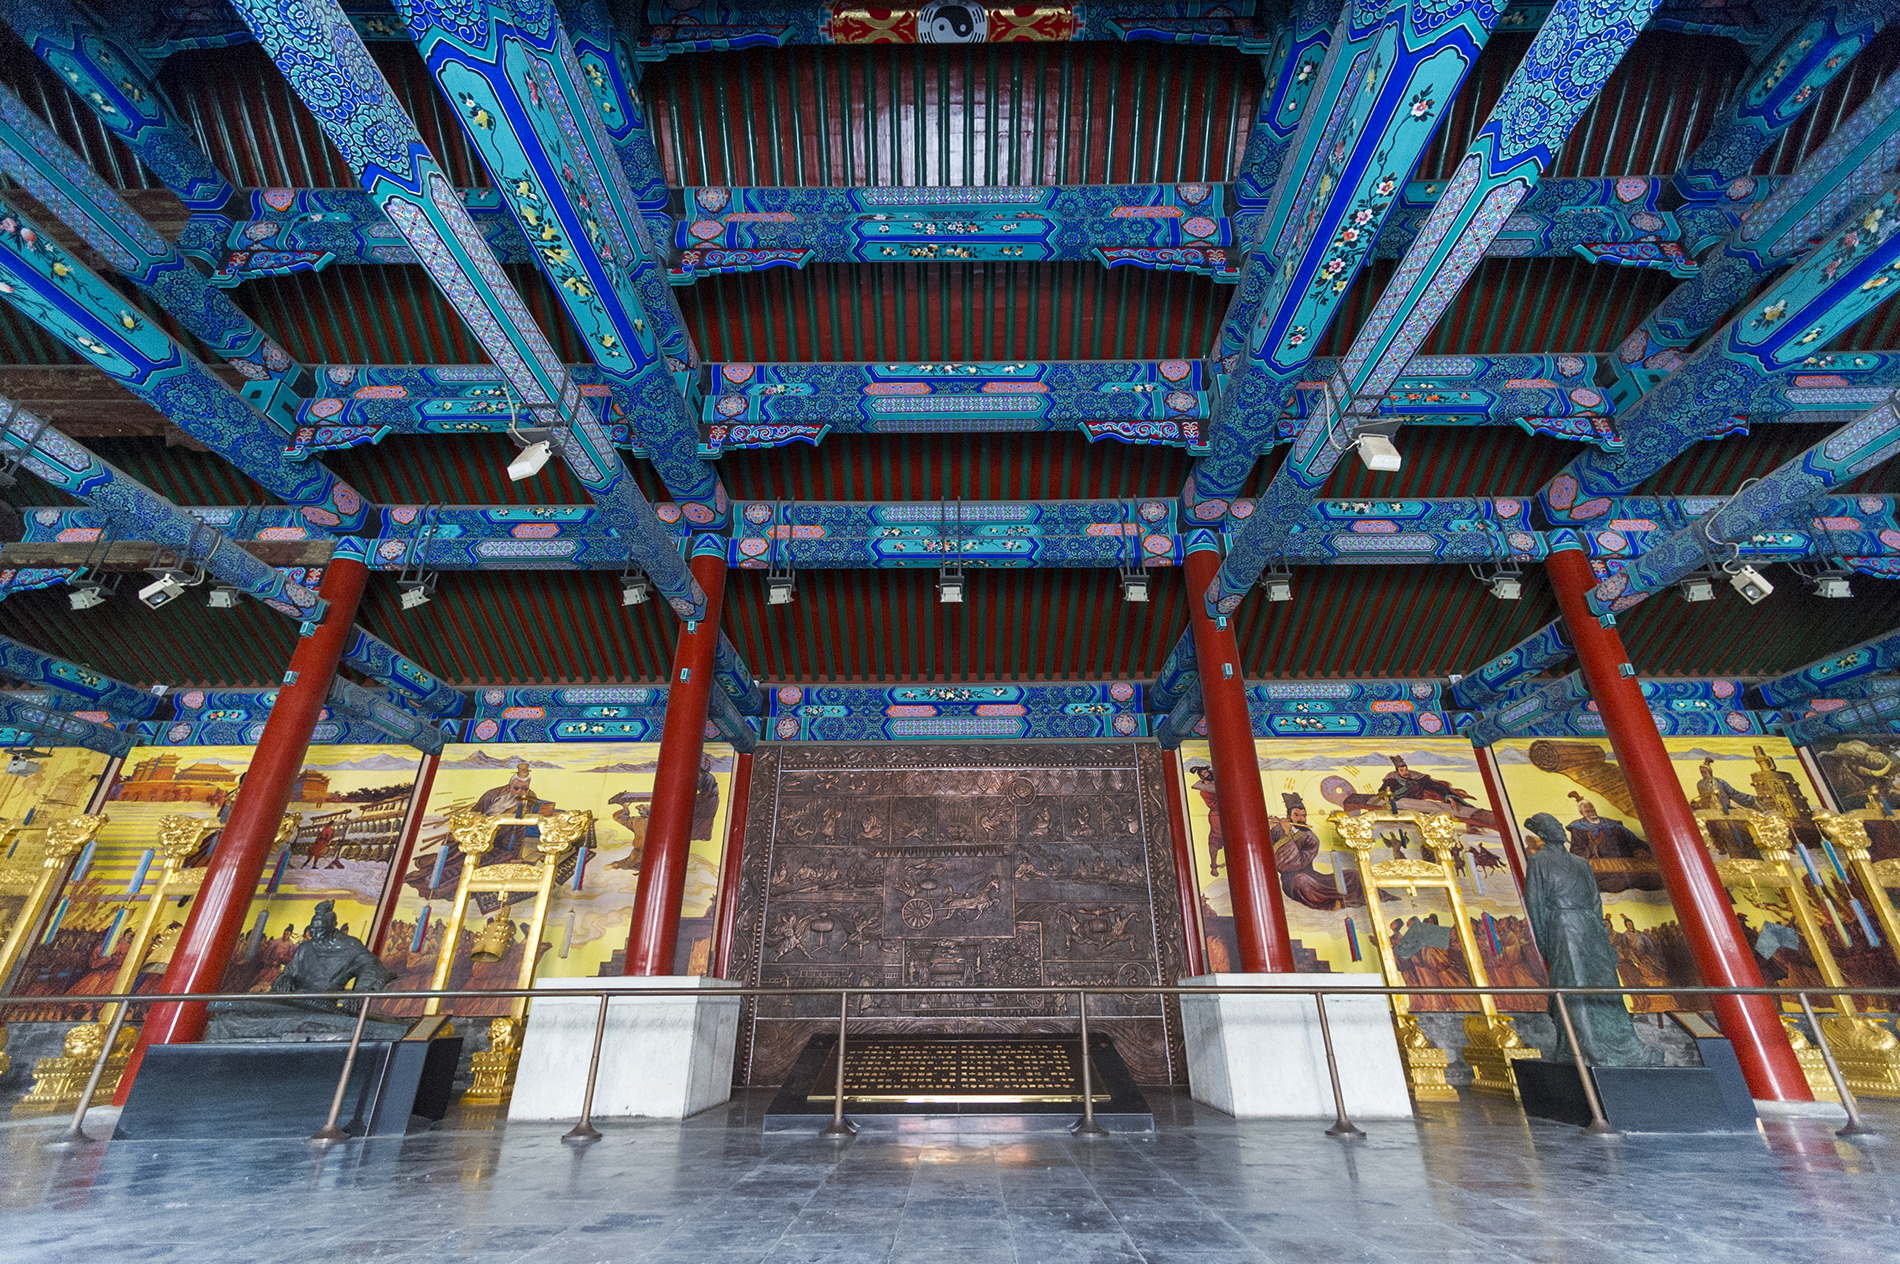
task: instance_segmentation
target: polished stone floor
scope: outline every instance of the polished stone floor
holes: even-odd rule
[[[1101,1141],[993,1138],[934,1144],[762,1136],[756,1120],[769,1095],[755,1095],[682,1124],[608,1123],[604,1140],[582,1150],[562,1146],[557,1125],[499,1127],[453,1116],[435,1132],[317,1152],[298,1142],[103,1143],[67,1153],[44,1147],[58,1126],[19,1118],[0,1125],[0,1260],[350,1261],[364,1259],[752,1264],[1264,1264],[1268,1261],[1546,1261],[1566,1264],[1796,1260],[1825,1264],[1900,1260],[1900,1109],[1875,1106],[1868,1115],[1896,1144],[1857,1146],[1835,1140],[1831,1124],[1809,1119],[1775,1122],[1754,1136],[1591,1139],[1566,1126],[1527,1122],[1506,1103],[1478,1101],[1430,1109],[1417,1123],[1371,1123],[1363,1143],[1327,1139],[1318,1123],[1237,1123],[1178,1097],[1156,1096],[1157,1134]]]

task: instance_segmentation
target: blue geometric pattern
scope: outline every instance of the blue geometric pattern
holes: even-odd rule
[[[1848,682],[1857,682],[1879,674],[1900,671],[1900,628],[1805,665],[1793,671],[1761,683],[1759,690],[1765,702],[1772,706],[1786,707],[1817,698],[1835,698],[1852,695],[1841,692],[1841,687]]]

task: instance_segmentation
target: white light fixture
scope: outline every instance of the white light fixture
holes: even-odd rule
[[[1713,580],[1709,575],[1695,574],[1681,580],[1678,587],[1682,600],[1689,603],[1698,603],[1712,601],[1715,596]]]
[[[1501,600],[1513,601],[1521,599],[1522,589],[1522,582],[1517,576],[1509,574],[1497,574],[1489,582],[1489,588],[1493,596]]]
[[[535,475],[547,464],[551,454],[551,443],[546,440],[538,440],[527,445],[507,466],[507,473],[510,481],[522,481]]]
[[[1389,437],[1377,434],[1361,434],[1355,442],[1360,458],[1367,467],[1374,471],[1391,472],[1402,468],[1402,457]]]
[[[1292,578],[1290,574],[1269,574],[1263,582],[1266,599],[1270,602],[1289,602],[1293,599]]]
[[[401,591],[400,606],[403,611],[412,610],[427,604],[432,598],[435,586],[435,577],[430,574],[417,579],[398,581]]]
[[[940,602],[946,604],[962,604],[964,599],[964,577],[961,567],[944,569],[940,572],[937,582],[937,589]]]
[[[1833,599],[1843,599],[1853,597],[1849,576],[1841,574],[1824,574],[1814,577],[1812,593],[1817,597]]]
[[[212,588],[207,595],[207,607],[214,609],[231,609],[237,606],[241,590],[232,586],[220,585]]]
[[[621,598],[623,607],[637,606],[647,602],[651,595],[651,582],[642,574],[630,574],[623,577]]]
[[[1774,586],[1752,567],[1745,565],[1729,572],[1729,581],[1738,593],[1751,604],[1758,604],[1774,591]]]
[[[29,777],[38,774],[42,767],[41,763],[16,754],[9,758],[6,771],[11,775],[23,777]]]
[[[1127,601],[1133,603],[1147,603],[1149,599],[1149,578],[1146,572],[1139,568],[1122,568],[1120,575],[1120,586],[1122,597]]]
[[[109,594],[107,589],[102,584],[92,583],[70,589],[69,594],[70,608],[74,611],[88,610],[104,604]]]
[[[141,589],[138,594],[139,600],[155,611],[184,594],[186,587],[183,577],[184,572],[166,571],[159,574],[155,580]]]
[[[791,604],[795,598],[796,575],[788,568],[771,572],[768,576],[768,604],[775,606]]]

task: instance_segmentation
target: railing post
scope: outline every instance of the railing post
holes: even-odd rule
[[[1856,1100],[1837,1064],[1806,992],[1797,994],[1814,1036],[1814,1041],[1822,1056],[1826,1068],[1839,1094],[1848,1118],[1848,1124],[1835,1133],[1842,1137],[1871,1137],[1880,1135],[1863,1125]]]
[[[1557,1003],[1560,1017],[1572,1051],[1582,1085],[1592,1116],[1592,1122],[1582,1130],[1587,1134],[1601,1136],[1617,1135],[1617,1131],[1609,1122],[1604,1113],[1598,1091],[1587,1065],[1568,1008],[1563,991],[1554,989],[1552,993]]]
[[[50,1145],[90,1144],[94,1140],[83,1131],[83,1123],[132,1002],[128,1001],[118,1004],[101,1048],[67,1130]]]
[[[820,1136],[835,1139],[844,1139],[855,1135],[857,1129],[844,1119],[844,1104],[846,1040],[846,1022],[849,992],[840,990],[840,1014],[836,1050],[837,1064],[834,1093],[834,1109],[832,1121],[821,1131]]]
[[[576,1125],[561,1137],[564,1142],[585,1143],[600,1139],[602,1134],[591,1124],[591,1114],[610,998],[609,994],[603,993],[600,998],[600,1004],[580,1118]]]
[[[1330,1028],[1324,992],[1314,991],[1320,1027],[1336,1109],[1336,1122],[1325,1131],[1326,1135],[1347,1139],[1363,1139],[1366,1134],[1355,1126],[1347,1115],[1334,1047],[1330,1034]]]
[[[349,1139],[347,1134],[337,1127],[337,1121],[358,1052],[368,1013],[369,1004],[366,998],[360,1004],[359,1013],[325,1126],[310,1136],[309,1141],[325,1145]]]
[[[1069,1130],[1076,1136],[1091,1139],[1107,1138],[1110,1133],[1094,1119],[1091,1063],[1086,1008],[1086,991],[1078,989],[1077,994],[1080,1022],[1082,1094],[1083,1098],[1083,1118]]]

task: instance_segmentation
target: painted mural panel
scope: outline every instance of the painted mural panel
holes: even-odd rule
[[[15,752],[31,772],[0,772],[0,944],[4,944],[16,920],[25,912],[33,883],[41,870],[43,835],[33,827],[85,813],[109,760],[104,754],[73,747],[21,748]],[[73,862],[76,867],[89,866],[93,855],[83,851]],[[0,756],[0,771],[12,762]]]
[[[619,975],[624,957],[659,748],[657,743],[552,743],[511,745],[449,745],[441,756],[420,823],[418,838],[400,883],[391,923],[379,953],[399,978],[392,988],[427,988],[431,985],[464,859],[448,837],[448,816],[465,808],[522,821],[499,830],[483,864],[536,860],[537,819],[565,811],[591,811],[594,823],[580,845],[561,859],[536,968],[536,977]],[[706,744],[693,819],[676,972],[709,974],[713,909],[724,845],[734,757],[729,745]],[[525,951],[533,895],[481,893],[472,894],[449,984],[450,988],[516,987]],[[505,1014],[509,1002],[462,1002],[455,1013]],[[421,1012],[418,1002],[390,1002],[391,1012]],[[496,960],[474,962],[477,938],[487,931],[483,954]]]
[[[1565,825],[1571,851],[1588,859],[1595,873],[1626,986],[1698,985],[1700,977],[1664,886],[1629,790],[1606,739],[1509,739],[1494,746],[1514,822],[1538,812],[1549,812]],[[1759,858],[1745,814],[1751,810],[1772,811],[1791,821],[1800,861],[1810,876],[1803,889],[1819,919],[1828,949],[1851,984],[1900,986],[1900,967],[1869,921],[1863,895],[1845,879],[1812,816],[1818,804],[1814,788],[1786,740],[1767,737],[1664,738],[1675,773],[1693,808],[1706,815],[1709,835],[1720,855],[1740,859]],[[1786,892],[1740,885],[1730,889],[1731,902],[1768,985],[1822,984],[1820,969]],[[1693,998],[1632,997],[1632,1007],[1642,1012],[1705,1007]]]
[[[1463,739],[1314,738],[1255,739],[1281,890],[1298,967],[1303,972],[1379,972],[1378,949],[1354,857],[1327,822],[1333,812],[1397,811],[1456,815],[1466,824],[1457,865],[1461,892],[1488,982],[1501,986],[1540,986],[1546,981],[1474,753]],[[1180,749],[1209,971],[1239,969],[1222,827],[1207,742],[1185,742]],[[1442,892],[1382,892],[1379,915],[1393,934],[1401,972],[1418,986],[1468,986],[1472,977],[1453,925],[1450,902]],[[1425,855],[1419,840],[1396,828],[1373,859]],[[1417,997],[1414,1011],[1477,1009],[1476,1001],[1451,997]],[[1500,998],[1500,1009],[1542,1010],[1537,998]]]
[[[272,851],[222,987],[228,990],[266,990],[299,942],[317,902],[333,899],[340,924],[359,937],[368,936],[394,860],[421,756],[407,747],[367,746],[312,746],[293,785],[287,811],[300,817],[298,831]],[[89,864],[68,879],[58,920],[29,955],[16,989],[25,995],[108,993],[133,945],[163,872],[153,847],[161,818],[172,814],[212,823],[228,820],[251,760],[254,747],[137,748],[126,758],[101,810],[111,818],[98,835]],[[189,910],[189,894],[168,897],[158,915],[155,941],[135,976],[136,991],[156,988]],[[179,869],[201,868],[221,836],[214,829]],[[88,1007],[71,1007],[44,1017],[85,1017]]]

